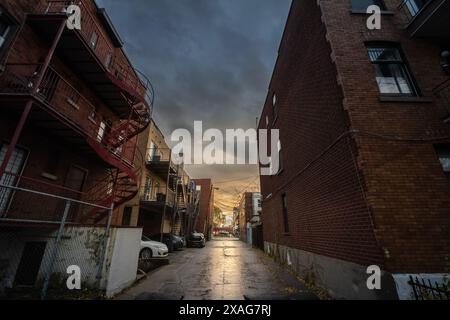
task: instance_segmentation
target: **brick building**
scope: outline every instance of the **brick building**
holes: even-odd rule
[[[214,204],[214,192],[215,190],[213,185],[211,179],[193,179],[197,190],[200,194],[199,207],[199,212],[195,222],[195,231],[199,232],[204,234],[207,240],[210,240],[212,235],[213,222]]]
[[[165,140],[164,134],[153,119],[147,128],[139,137],[138,148],[141,154],[145,155],[142,159],[142,170],[140,176],[141,179],[139,192],[135,198],[125,203],[119,211],[121,215],[121,221],[123,225],[136,226],[143,227],[143,234],[148,237],[154,238],[161,234],[171,234],[184,235],[187,227],[186,216],[188,206],[193,200],[193,196],[191,188],[191,179],[182,165],[177,165],[172,158],[172,152]]]
[[[249,244],[253,244],[253,239],[256,234],[256,229],[260,224],[261,202],[261,194],[254,192],[247,192],[242,195],[239,207],[239,229],[240,237],[241,241],[245,242]]]
[[[52,272],[65,273],[66,265],[80,265],[84,267],[83,282],[97,283],[100,278],[101,287],[111,293],[134,281],[136,276],[137,258],[142,230],[137,228],[122,228],[120,210],[113,210],[137,195],[140,185],[141,155],[136,148],[137,136],[150,125],[153,94],[148,78],[136,71],[123,50],[121,40],[104,9],[98,7],[94,0],[85,0],[76,2],[81,16],[81,28],[71,28],[68,23],[69,9],[65,1],[26,0],[14,1],[0,0],[0,103],[2,115],[0,119],[0,224],[1,268],[0,290],[17,286],[31,286],[48,281]],[[111,234],[116,235],[108,243],[113,246],[107,250],[100,247]],[[128,260],[128,266],[112,266],[113,263]],[[58,245],[66,250],[57,250]],[[127,239],[118,246],[113,245]]]
[[[383,1],[320,1],[293,0],[260,123],[259,129],[280,129],[280,153],[282,161],[280,171],[275,175],[261,177],[265,250],[290,266],[302,276],[315,282],[336,298],[411,298],[411,287],[407,284],[410,274],[440,282],[450,270],[450,185],[448,177],[450,170],[450,128],[448,124],[450,109],[449,51],[450,47],[449,19],[450,1],[387,0]],[[367,269],[371,265],[379,265],[383,272],[382,290],[371,291],[366,287]],[[366,8],[371,4],[382,6],[381,30],[368,30]]]

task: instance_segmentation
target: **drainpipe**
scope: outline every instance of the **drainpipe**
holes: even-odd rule
[[[6,152],[4,159],[0,167],[0,178],[3,177],[8,164],[15,149],[24,127],[26,121],[28,117],[32,107],[33,101],[29,100],[26,105],[14,133],[11,141]],[[40,74],[37,80],[34,85],[31,95],[33,96],[38,93],[39,88],[41,84],[48,67],[52,59],[57,46],[64,30],[66,23],[66,19],[63,19],[50,49],[48,52],[43,64]]]

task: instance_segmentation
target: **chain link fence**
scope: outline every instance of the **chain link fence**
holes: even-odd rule
[[[31,187],[30,183],[21,183],[21,188],[6,184],[4,178],[0,186],[0,299],[62,299],[101,298],[105,287],[105,259],[107,252],[111,221],[111,217],[113,208],[104,207],[81,201],[78,196],[65,189],[65,195],[34,191],[25,187]],[[100,211],[109,217],[107,225],[84,225],[79,223],[83,216]]]

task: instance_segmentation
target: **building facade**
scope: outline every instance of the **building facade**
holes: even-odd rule
[[[199,211],[195,220],[195,230],[193,231],[199,232],[204,234],[207,240],[211,240],[212,236],[213,221],[214,203],[214,192],[215,190],[211,179],[194,179],[196,190],[200,195],[199,204]]]
[[[239,210],[239,225],[240,239],[248,244],[256,246],[259,241],[258,237],[261,230],[257,227],[261,226],[260,216],[262,208],[261,207],[261,194],[254,192],[247,192],[242,195],[240,203]]]
[[[442,284],[449,272],[450,242],[450,185],[448,177],[450,156],[450,129],[448,122],[450,111],[449,48],[449,24],[450,1],[394,1],[317,1],[293,0],[260,123],[258,129],[280,129],[280,172],[261,177],[265,250],[287,264],[303,277],[326,289],[333,297],[372,299],[382,298],[407,299],[412,298],[412,289],[408,282],[411,275]],[[369,290],[367,286],[367,266],[377,265],[382,271],[382,290]],[[372,4],[382,7],[381,29],[368,30],[366,7]]]
[[[77,1],[81,15],[80,28],[69,28],[66,2],[58,1],[0,1],[0,73],[0,105],[2,109],[0,120],[0,244],[3,248],[0,253],[1,269],[0,289],[4,292],[17,286],[50,286],[55,274],[65,274],[67,266],[78,265],[89,271],[83,275],[83,285],[104,290],[111,294],[135,281],[141,228],[123,228],[118,217],[120,206],[137,195],[139,188],[140,156],[136,149],[138,135],[150,125],[153,97],[152,87],[147,78],[135,70],[122,48],[122,42],[104,9],[98,7],[93,0]],[[127,266],[120,265],[127,260]]]

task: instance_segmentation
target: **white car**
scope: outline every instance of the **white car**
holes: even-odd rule
[[[169,252],[168,248],[165,244],[151,240],[148,238],[144,236],[142,236],[141,243],[141,248],[139,258],[145,260],[153,258],[164,258],[168,256]]]

